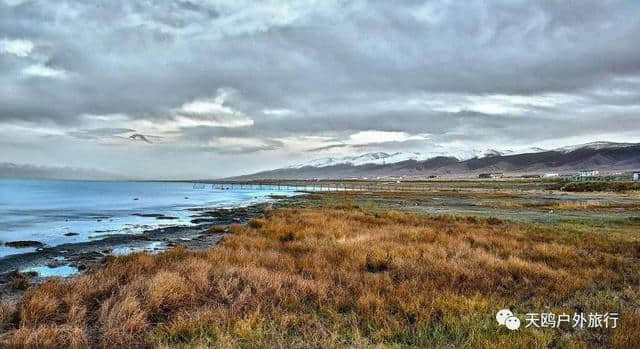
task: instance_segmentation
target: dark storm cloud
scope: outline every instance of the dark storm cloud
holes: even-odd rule
[[[85,140],[108,136],[102,135],[121,128],[173,137],[185,151],[213,151],[223,154],[276,150],[287,146],[286,137],[325,136],[326,142],[310,149],[329,151],[340,149],[350,135],[365,130],[429,134],[435,141],[481,140],[483,136],[533,142],[567,135],[544,125],[571,126],[571,134],[589,136],[600,131],[640,131],[639,123],[633,123],[640,108],[640,45],[636,45],[640,27],[640,3],[636,1],[505,1],[465,2],[418,1],[401,2],[379,1],[165,1],[161,2],[97,1],[0,1],[0,40],[28,40],[34,47],[26,57],[0,51],[0,122],[27,127],[45,125],[61,128],[67,135]],[[226,116],[226,125],[201,124],[176,117],[185,105],[194,102],[198,114],[214,120],[221,109]],[[87,116],[124,115],[111,121],[87,125]],[[229,115],[254,121],[232,126]],[[534,101],[512,102],[509,96],[530,97]],[[553,103],[537,102],[539,96],[553,96]],[[237,139],[234,144],[215,141],[224,137]],[[598,130],[599,119],[609,123]]]

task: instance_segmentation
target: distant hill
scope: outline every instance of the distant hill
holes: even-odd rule
[[[333,157],[331,162],[313,160],[307,165],[299,165],[236,177],[232,179],[315,179],[367,178],[388,177],[423,178],[428,176],[449,177],[474,177],[481,173],[501,172],[514,175],[527,174],[543,174],[548,172],[561,173],[572,173],[584,169],[593,169],[605,172],[636,170],[640,169],[640,143],[595,142],[586,144],[560,148],[552,150],[534,149],[524,153],[512,154],[508,152],[486,151],[484,156],[461,160],[452,156],[438,156],[428,159],[411,158],[406,160],[400,154],[375,153],[374,157],[367,154],[342,159]],[[370,162],[363,160],[368,158],[374,159]],[[393,163],[392,158],[400,159]]]
[[[66,167],[53,167],[39,166],[28,164],[0,163],[0,178],[38,179],[74,179],[78,180],[83,179],[99,180],[118,179],[122,179],[122,177],[114,174],[93,169],[76,168]]]

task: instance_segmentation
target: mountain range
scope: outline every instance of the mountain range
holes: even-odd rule
[[[475,177],[479,174],[501,172],[507,175],[542,174],[548,173],[571,174],[584,169],[593,169],[605,173],[635,170],[640,170],[640,143],[594,142],[548,150],[537,148],[532,148],[517,152],[509,150],[505,151],[489,150],[482,152],[475,152],[482,154],[466,158],[444,155],[432,156],[428,153],[415,152],[411,153],[399,152],[391,153],[381,152],[369,153],[356,156],[321,158],[283,168],[235,177],[233,179],[243,180],[248,179],[316,179],[367,178],[407,178],[446,177]]]
[[[71,180],[78,179],[106,180],[113,179],[120,179],[123,177],[107,172],[93,169],[66,167],[56,167],[40,166],[29,164],[20,164],[4,162],[0,164],[0,178],[42,179],[67,179]]]

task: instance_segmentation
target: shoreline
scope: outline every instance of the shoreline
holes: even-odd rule
[[[46,346],[113,347],[182,347],[215,346],[288,347],[303,345],[313,347],[367,346],[466,347],[499,346],[514,342],[519,347],[575,343],[581,346],[637,347],[635,337],[627,334],[637,330],[638,314],[634,311],[638,274],[638,219],[620,220],[609,214],[621,210],[634,218],[638,206],[595,209],[584,206],[585,220],[513,220],[504,213],[515,211],[525,212],[540,199],[534,196],[515,196],[508,193],[467,193],[468,199],[455,190],[437,195],[421,192],[366,192],[312,194],[275,201],[271,211],[267,204],[245,208],[249,223],[231,225],[216,246],[200,251],[178,248],[156,254],[136,253],[126,257],[107,258],[107,263],[77,277],[50,279],[42,284],[14,274],[10,285],[22,287],[0,302],[5,318],[0,345],[19,347],[31,343]],[[511,332],[495,323],[495,311],[504,308],[506,304],[516,304],[518,314],[541,310],[557,314],[611,312],[619,315],[620,329],[603,332],[575,331],[568,327],[531,336],[536,329]],[[213,221],[222,218],[235,224],[241,212],[200,209],[199,213]],[[456,212],[468,206],[499,214],[486,216]],[[436,205],[449,210],[435,213],[427,209]],[[549,206],[537,211],[546,215]],[[372,326],[383,332],[370,332]],[[224,231],[218,226],[210,232]]]
[[[73,277],[103,266],[109,257],[139,252],[158,253],[178,246],[193,251],[208,249],[215,246],[225,233],[227,227],[231,224],[245,224],[251,219],[262,215],[266,208],[285,200],[277,197],[275,201],[257,203],[247,206],[224,208],[195,207],[188,209],[194,213],[191,220],[192,225],[174,225],[150,229],[134,235],[126,234],[114,234],[98,240],[73,243],[68,243],[40,248],[36,251],[14,254],[0,258],[0,298],[13,298],[19,296],[23,291],[10,286],[11,278],[17,275],[28,279],[29,283],[40,283],[52,277]],[[37,275],[32,271],[39,268],[49,268],[54,274],[45,276]],[[72,268],[73,272],[68,275],[55,275],[56,268]],[[214,226],[225,226],[224,231],[210,233],[209,229]]]

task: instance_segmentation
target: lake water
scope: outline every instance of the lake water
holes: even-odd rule
[[[50,246],[66,243],[79,242],[102,238],[111,234],[139,234],[145,230],[163,226],[189,224],[193,213],[188,209],[197,207],[224,208],[244,206],[271,200],[270,195],[291,195],[295,193],[291,190],[274,190],[270,188],[261,191],[260,188],[225,190],[208,185],[202,188],[189,183],[171,182],[86,181],[46,180],[0,180],[0,257],[12,254],[34,251],[34,248],[14,248],[5,246],[6,242],[21,240],[35,240]],[[140,217],[135,214],[161,214],[176,219],[160,220],[154,217]],[[64,234],[77,234],[70,237]]]

